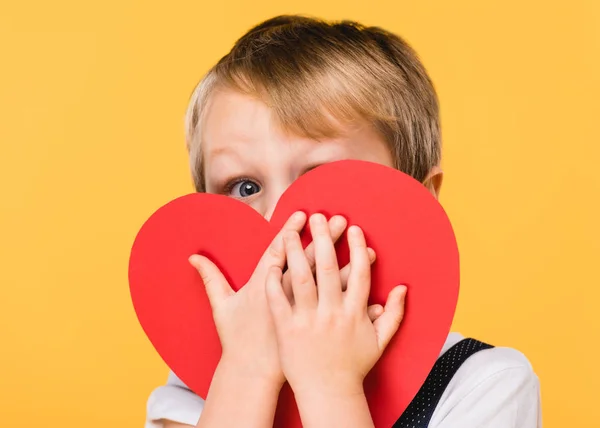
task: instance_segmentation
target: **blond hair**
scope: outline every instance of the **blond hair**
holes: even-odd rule
[[[217,87],[231,89],[257,97],[272,109],[274,118],[283,129],[297,135],[317,139],[338,136],[341,132],[339,123],[350,123],[361,119],[369,122],[388,144],[394,159],[395,167],[422,182],[430,170],[440,162],[441,150],[438,98],[429,76],[413,49],[399,36],[377,27],[367,27],[352,21],[330,22],[303,16],[282,15],[268,20],[254,27],[238,40],[230,51],[202,79],[191,96],[185,119],[186,141],[194,183],[197,191],[205,191],[201,145],[199,134],[203,111],[210,96]]]

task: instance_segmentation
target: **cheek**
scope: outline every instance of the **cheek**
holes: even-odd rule
[[[250,201],[247,203],[250,207],[256,211],[264,217],[265,215],[265,211],[263,198],[261,198],[262,194],[257,197],[253,199],[255,200]]]
[[[269,197],[268,192],[263,189],[260,193],[256,195],[245,200],[240,200],[240,202],[244,203],[264,217],[268,220],[273,211],[276,204],[271,201],[272,198]]]

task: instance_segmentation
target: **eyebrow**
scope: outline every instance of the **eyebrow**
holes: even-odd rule
[[[224,145],[214,149],[209,152],[211,156],[212,159],[225,155],[233,155],[239,158],[240,154],[238,150],[236,150],[232,149],[230,145]]]
[[[225,154],[232,151],[230,146],[226,145],[218,147],[210,152],[210,153],[214,156]]]
[[[224,180],[219,173],[215,174],[215,168],[209,168],[207,164],[217,161],[220,157],[227,156],[234,158],[234,165],[239,165],[240,161],[244,162],[244,157],[242,153],[234,149],[229,145],[225,145],[216,148],[210,151],[210,159],[205,155],[203,156],[204,160],[203,173],[206,187],[210,183],[220,185],[220,182]],[[216,170],[223,169],[221,168],[216,168]]]

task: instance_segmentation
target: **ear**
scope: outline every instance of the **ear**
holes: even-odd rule
[[[439,165],[433,167],[429,172],[423,183],[436,199],[438,199],[440,193],[443,180],[443,171]]]

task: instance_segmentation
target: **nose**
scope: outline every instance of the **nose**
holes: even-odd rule
[[[267,203],[267,209],[264,214],[264,218],[269,222],[274,212],[278,199],[279,201],[279,196],[275,201],[270,201],[270,199]]]

